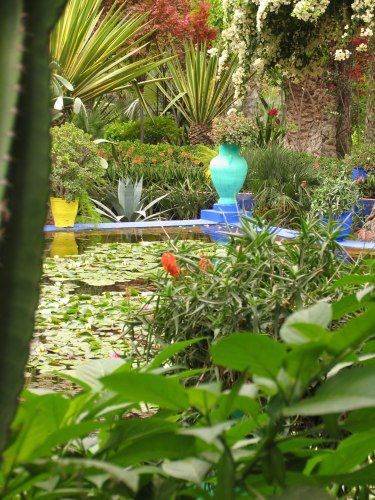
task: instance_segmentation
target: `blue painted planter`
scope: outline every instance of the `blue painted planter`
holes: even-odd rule
[[[357,211],[359,216],[363,218],[367,218],[371,213],[373,207],[375,203],[375,199],[371,198],[361,198],[358,202],[356,207],[356,211]]]
[[[351,231],[353,223],[353,211],[344,211],[340,216],[336,216],[332,218],[332,219],[337,227],[337,229],[340,229],[340,233],[336,239],[337,241],[341,241],[351,234]],[[324,223],[328,223],[328,218],[324,217],[323,219]]]
[[[367,176],[367,173],[365,169],[361,167],[354,167],[352,171],[352,180],[355,181],[359,179],[361,176],[364,180]]]
[[[211,176],[214,185],[220,197],[218,201],[218,205],[236,205],[237,202],[236,197],[245,182],[248,166],[246,160],[241,156],[239,147],[233,144],[227,144],[219,146],[219,155],[212,159],[210,166]]]

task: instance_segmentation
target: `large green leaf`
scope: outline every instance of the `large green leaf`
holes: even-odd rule
[[[247,370],[253,374],[275,378],[284,358],[286,350],[284,346],[267,336],[263,335],[248,333],[240,333],[223,338],[211,347],[211,352],[214,363],[234,370],[243,371]]]
[[[129,401],[137,403],[143,402],[157,405],[163,408],[175,410],[183,410],[189,407],[189,402],[187,394],[183,387],[177,380],[159,375],[155,375],[147,373],[140,373],[130,372],[128,373],[118,373],[107,376],[101,379],[101,381],[105,387],[118,393]]]
[[[151,363],[148,367],[150,370],[158,367],[162,365],[166,361],[172,357],[176,354],[184,350],[188,347],[197,343],[204,339],[203,337],[179,342],[173,343],[165,348],[158,354],[155,357]]]
[[[334,498],[324,490],[314,486],[304,486],[295,486],[288,488],[282,493],[269,497],[273,500],[331,500]]]
[[[330,323],[332,319],[332,306],[325,302],[320,302],[308,308],[298,311],[289,316],[284,323],[280,330],[280,336],[286,343],[295,344],[302,344],[310,341],[314,338],[307,330],[305,333],[300,329],[293,328],[293,325],[300,324],[304,324],[308,323],[319,327],[326,328]]]
[[[170,476],[192,482],[199,486],[200,486],[207,473],[211,467],[210,463],[203,460],[197,458],[191,457],[183,460],[173,461],[174,462],[168,461],[164,462],[162,466],[163,471]]]
[[[284,415],[323,415],[365,408],[375,407],[375,370],[371,366],[352,368],[340,371],[337,375],[326,381],[317,391],[315,396],[311,398],[303,400],[284,409]]]
[[[331,453],[325,455],[319,467],[319,474],[340,474],[350,472],[356,468],[364,462],[367,462],[367,458],[375,451],[375,434],[373,430],[370,431],[352,435],[340,442],[340,443],[336,450]]]

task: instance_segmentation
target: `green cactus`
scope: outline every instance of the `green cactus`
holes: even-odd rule
[[[4,210],[0,230],[0,452],[5,446],[10,424],[17,408],[18,398],[24,382],[24,371],[29,351],[29,344],[33,333],[34,315],[38,300],[44,242],[43,225],[46,218],[49,173],[50,169],[49,152],[50,97],[49,82],[49,60],[48,49],[49,33],[67,0],[1,0],[0,5],[0,179],[0,205]]]

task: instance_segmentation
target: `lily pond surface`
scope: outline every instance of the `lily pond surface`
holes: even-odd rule
[[[145,350],[150,348],[145,335],[141,331],[136,339],[128,338],[124,332],[124,322],[129,314],[138,310],[147,302],[155,289],[155,282],[163,273],[160,259],[163,252],[171,249],[171,239],[178,237],[177,246],[188,245],[192,252],[200,253],[213,245],[208,236],[192,229],[176,232],[138,232],[100,235],[92,234],[56,233],[47,239],[40,301],[36,316],[36,329],[29,359],[27,375],[30,385],[44,386],[43,380],[55,380],[48,375],[71,368],[90,359],[106,357],[131,357],[135,363],[140,362]]]

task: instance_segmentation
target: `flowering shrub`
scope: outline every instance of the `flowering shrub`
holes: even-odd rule
[[[254,123],[254,121],[230,110],[227,116],[216,118],[213,121],[211,136],[216,144],[234,144],[241,147],[249,147],[255,144],[256,129]]]
[[[173,253],[169,252],[166,252],[162,255],[161,259],[162,265],[165,270],[171,275],[175,278],[177,278],[182,273],[182,269],[177,265],[176,258]]]
[[[347,156],[346,160],[348,164],[352,167],[361,167],[368,171],[375,172],[375,144],[364,143],[355,146],[352,150],[350,155]]]
[[[239,65],[233,79],[237,99],[244,95],[249,77],[255,70],[266,68],[280,69],[281,74],[296,77],[308,66],[310,72],[321,72],[322,61],[326,62],[329,60],[344,61],[357,55],[364,55],[368,50],[368,42],[374,33],[373,27],[375,18],[373,0],[352,0],[338,4],[333,0],[266,0],[246,2],[239,0],[224,0],[226,27],[222,36],[226,46],[222,59],[223,63],[231,51],[238,55]]]

